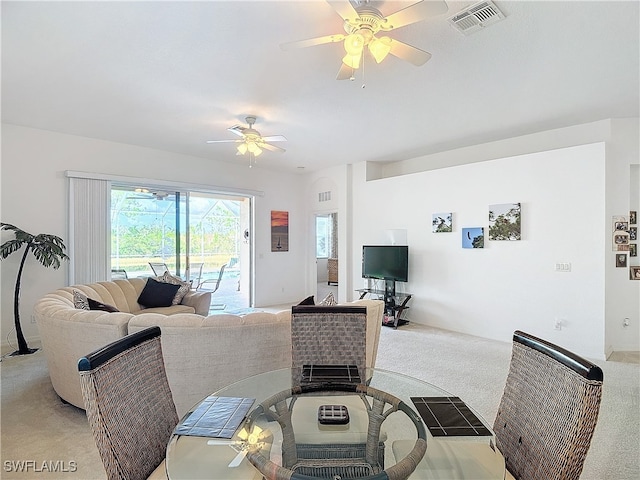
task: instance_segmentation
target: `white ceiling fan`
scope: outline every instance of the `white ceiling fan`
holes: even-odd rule
[[[282,148],[268,142],[275,142],[288,141],[285,137],[281,135],[262,136],[258,131],[252,128],[256,121],[256,116],[247,116],[245,119],[248,125],[248,128],[241,125],[236,125],[227,129],[231,132],[241,137],[240,139],[218,140],[209,140],[205,143],[237,143],[237,155],[242,155],[249,154],[250,161],[249,166],[252,167],[255,162],[255,158],[262,153],[263,149],[275,152],[284,152],[286,151]]]
[[[424,20],[429,17],[445,13],[448,9],[446,2],[441,0],[422,0],[385,17],[378,8],[374,7],[370,0],[326,0],[344,21],[345,34],[341,33],[282,44],[281,48],[286,51],[292,48],[300,48],[343,41],[346,54],[342,59],[341,67],[336,78],[340,80],[354,78],[354,73],[360,66],[365,46],[378,64],[390,53],[417,66],[423,65],[431,58],[431,54],[427,52],[387,36],[386,33],[401,27]]]
[[[135,194],[125,197],[128,199],[144,199],[163,200],[174,194],[164,191],[150,191],[145,188],[135,188],[134,190]]]

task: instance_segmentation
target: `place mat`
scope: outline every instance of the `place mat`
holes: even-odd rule
[[[302,376],[302,381],[306,383],[361,383],[361,381],[357,366],[353,365],[303,365]]]
[[[459,397],[411,397],[411,399],[433,437],[452,436],[491,436],[492,434],[483,424],[480,420]]]
[[[210,395],[191,413],[176,427],[174,433],[182,435],[198,436],[230,439],[244,420],[248,412],[255,400],[254,398],[232,397],[221,397]]]

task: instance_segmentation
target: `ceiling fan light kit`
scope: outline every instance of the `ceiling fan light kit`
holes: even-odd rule
[[[343,41],[346,54],[342,59],[342,65],[335,79],[341,80],[349,78],[353,81],[353,71],[359,69],[365,46],[377,63],[381,63],[390,54],[418,66],[423,65],[431,58],[431,54],[385,35],[378,37],[379,32],[387,32],[414,23],[424,20],[428,17],[445,13],[448,9],[446,2],[438,0],[422,0],[385,17],[378,9],[370,5],[367,0],[360,0],[355,8],[348,0],[326,0],[344,21],[343,27],[347,35],[337,34],[282,44],[281,49],[286,50],[293,48],[301,48]]]
[[[263,136],[256,130],[253,127],[256,121],[256,116],[247,116],[245,119],[249,127],[244,127],[240,125],[236,125],[227,129],[231,132],[241,137],[241,139],[231,140],[210,140],[205,143],[237,143],[237,151],[236,155],[244,155],[248,154],[249,158],[249,168],[256,164],[255,158],[261,154],[264,150],[269,150],[275,152],[284,152],[285,150],[268,142],[273,142],[286,141],[287,139],[283,135]]]

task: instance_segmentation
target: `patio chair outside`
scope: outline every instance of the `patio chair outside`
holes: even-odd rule
[[[149,264],[155,276],[160,276],[164,275],[165,272],[169,272],[169,269],[166,263],[159,263],[149,262]]]

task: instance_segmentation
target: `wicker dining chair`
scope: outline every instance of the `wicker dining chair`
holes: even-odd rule
[[[166,478],[164,463],[168,441],[178,421],[176,410],[166,376],[160,340],[160,328],[155,326],[124,337],[95,351],[80,359],[78,365],[86,412],[93,435],[109,480],[134,480],[152,478]]]
[[[361,380],[365,382],[366,352],[366,338],[367,318],[366,307],[356,306],[327,306],[297,305],[292,307],[291,324],[292,346],[292,365],[294,380],[301,377],[304,365],[353,365],[357,367]]]
[[[554,344],[517,330],[513,336],[512,357],[504,391],[494,425],[497,446],[504,456],[508,472],[517,480],[539,479],[550,480],[556,479],[570,480],[579,478],[597,421],[602,392],[603,372],[598,366]]]

